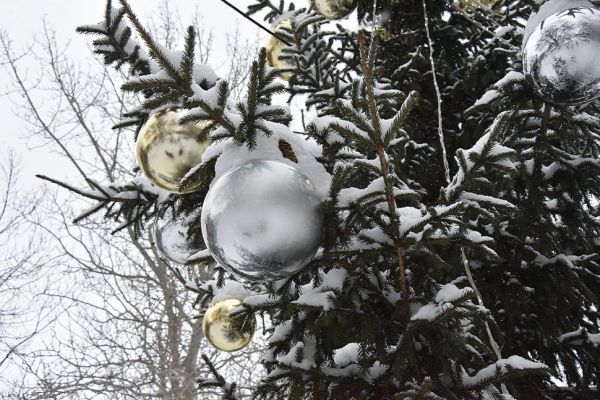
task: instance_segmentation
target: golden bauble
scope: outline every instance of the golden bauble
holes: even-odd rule
[[[455,0],[455,3],[458,7],[459,8],[463,10],[472,10],[478,8],[488,8],[492,6],[493,6],[496,1],[497,0]]]
[[[361,29],[366,32],[368,32],[371,34],[375,34],[378,38],[380,40],[387,42],[394,38],[394,35],[389,30],[384,27],[377,25],[375,26],[369,26],[362,28]]]
[[[216,348],[220,350],[230,352],[239,350],[245,347],[251,342],[253,334],[256,328],[256,321],[254,316],[249,316],[248,313],[239,313],[233,314],[234,310],[238,309],[243,303],[237,299],[227,299],[218,302],[208,308],[204,316],[203,323],[203,332],[208,341]]]
[[[316,11],[324,17],[331,20],[336,20],[344,18],[351,14],[353,10],[357,7],[358,0],[311,0],[311,4]]]
[[[280,69],[294,69],[295,65],[291,64],[290,61],[281,59],[282,53],[283,50],[289,48],[289,46],[281,40],[274,36],[271,36],[266,44],[267,58],[269,66]],[[281,33],[283,29],[289,30],[292,26],[290,20],[284,20],[275,25],[273,29],[274,34],[277,35]],[[293,72],[287,71],[280,74],[282,79],[288,80],[293,76]],[[286,52],[285,56],[289,56],[290,54]]]
[[[184,190],[180,189],[180,184],[185,175],[201,162],[201,156],[209,145],[209,141],[198,143],[198,137],[209,124],[204,122],[191,125],[182,125],[180,121],[182,114],[182,110],[174,108],[159,111],[152,115],[142,128],[138,136],[136,150],[138,162],[145,176],[153,183],[159,187],[175,193],[188,193],[197,190],[197,186],[188,187]]]

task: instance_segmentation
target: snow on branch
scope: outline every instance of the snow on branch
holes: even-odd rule
[[[513,375],[525,372],[529,372],[548,373],[548,367],[544,364],[530,361],[518,356],[512,356],[507,359],[502,359],[480,370],[472,376],[463,371],[461,379],[464,388],[469,388],[484,387],[499,381],[505,380],[509,375]]]

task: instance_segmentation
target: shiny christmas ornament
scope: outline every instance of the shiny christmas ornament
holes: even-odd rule
[[[598,59],[600,52],[600,10],[593,8],[581,7],[572,8],[550,15],[532,31],[523,47],[523,68],[525,74],[540,97],[550,103],[562,105],[576,105],[591,101],[600,96],[600,63]]]
[[[369,32],[369,34],[373,34],[373,33],[381,40],[385,42],[387,42],[394,38],[394,34],[387,29],[385,27],[376,25],[377,26],[367,26],[359,29],[366,31],[364,32]]]
[[[200,210],[190,214],[182,213],[175,217],[173,210],[169,209],[161,216],[157,217],[153,230],[154,240],[158,250],[162,256],[175,263],[181,264],[185,264],[189,257],[206,248],[200,229],[194,229],[193,225],[199,215]]]
[[[336,20],[344,18],[348,16],[357,6],[359,0],[311,0],[312,7],[320,14],[326,18],[332,20]]]
[[[235,299],[227,299],[216,303],[207,309],[203,319],[203,332],[208,341],[216,348],[222,351],[230,352],[239,350],[245,347],[250,343],[256,327],[256,321],[254,316],[249,317],[247,313],[233,313],[242,305],[242,301]]]
[[[294,167],[277,161],[252,161],[226,173],[214,183],[205,199],[202,212],[202,230],[209,251],[218,263],[233,274],[252,280],[277,280],[287,278],[299,271],[314,257],[320,245],[323,226],[323,217],[320,207],[321,202],[311,181]]]
[[[455,3],[459,9],[464,10],[473,10],[479,8],[487,9],[493,6],[497,0],[455,0]]]
[[[549,17],[553,15],[572,8],[580,8],[595,7],[591,0],[546,0],[540,7],[538,11],[531,14],[527,22],[523,35],[523,46],[526,44],[529,37],[533,31]]]
[[[197,138],[206,127],[208,123],[201,123],[193,125],[184,125],[180,124],[181,111],[177,109],[169,109],[159,111],[152,115],[142,128],[138,136],[136,149],[138,162],[145,176],[157,186],[175,193],[189,193],[198,189],[194,186],[181,190],[180,185],[181,181],[187,173],[201,162],[201,157],[208,146],[209,142],[198,143]]]
[[[281,40],[271,35],[266,44],[267,60],[270,67],[281,69],[292,69],[296,67],[288,61],[281,58],[283,50],[289,48],[289,46]],[[273,29],[274,34],[276,35],[280,34],[283,29],[291,29],[291,24],[290,20],[284,20],[276,25]],[[282,79],[289,80],[292,76],[294,72],[282,72],[280,75]],[[289,54],[285,54],[287,57]]]

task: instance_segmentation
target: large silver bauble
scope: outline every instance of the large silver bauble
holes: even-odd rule
[[[532,13],[527,21],[527,23],[523,32],[523,46],[527,41],[532,32],[549,17],[553,15],[572,8],[591,7],[595,7],[591,0],[547,0],[542,4],[537,12]]]
[[[183,190],[180,186],[181,181],[190,170],[201,162],[201,156],[209,145],[208,141],[200,143],[196,140],[207,126],[207,122],[193,125],[184,125],[180,124],[181,111],[175,108],[159,111],[152,115],[142,128],[138,136],[136,150],[138,162],[145,176],[157,186],[175,193],[187,193],[195,191],[199,188],[193,185]]]
[[[267,60],[270,67],[281,69],[293,69],[296,67],[289,60],[280,58],[283,54],[283,50],[289,48],[289,46],[281,40],[274,36],[270,36],[265,46],[267,54]],[[273,31],[276,35],[280,34],[283,29],[291,29],[292,26],[290,20],[284,20],[273,26]],[[288,71],[280,73],[281,79],[289,80],[293,74],[293,72]],[[289,56],[291,54],[285,54],[285,56]]]
[[[359,0],[311,0],[311,4],[316,11],[324,17],[331,20],[336,20],[347,17],[357,6]]]
[[[200,229],[194,229],[194,223],[199,215],[200,210],[190,214],[184,213],[175,216],[173,210],[169,209],[162,215],[157,218],[154,224],[153,234],[155,243],[161,255],[174,263],[183,264],[187,262],[188,258],[206,248]]]
[[[226,269],[236,275],[253,280],[275,280],[287,278],[299,271],[314,257],[320,245],[323,227],[323,217],[320,206],[321,202],[311,181],[295,168],[277,161],[251,161],[224,174],[214,183],[206,197],[202,212],[202,230],[208,249],[213,257]]]
[[[204,334],[208,341],[216,348],[222,351],[230,352],[239,350],[245,347],[251,342],[256,326],[256,321],[254,315],[250,316],[246,313],[234,313],[243,303],[237,299],[227,299],[218,302],[208,308],[204,316],[202,325]]]
[[[569,9],[550,15],[532,31],[523,47],[523,66],[524,72],[541,98],[550,103],[561,105],[576,105],[591,101],[600,96],[600,11],[593,8],[582,7]]]

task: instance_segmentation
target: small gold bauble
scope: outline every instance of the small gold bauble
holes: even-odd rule
[[[387,42],[394,38],[394,35],[389,30],[384,27],[377,25],[375,26],[368,26],[361,29],[365,31],[365,32],[369,32],[371,34],[375,33],[374,34],[381,40],[385,42]]]
[[[216,348],[222,351],[233,352],[241,349],[245,347],[250,343],[256,327],[256,321],[254,316],[249,317],[247,313],[243,313],[231,314],[244,303],[237,299],[227,299],[218,302],[207,309],[203,321],[203,332],[208,341]]]
[[[477,8],[483,8],[485,9],[493,6],[496,0],[455,0],[455,3],[459,9],[464,10],[473,10]]]
[[[336,20],[344,18],[348,16],[357,6],[359,0],[311,0],[311,4],[316,11],[324,17],[331,20]]]
[[[267,58],[269,66],[280,69],[292,69],[296,66],[292,64],[287,60],[281,59],[283,49],[289,48],[290,47],[277,37],[271,36],[268,40],[266,44]],[[284,29],[290,30],[292,26],[290,20],[284,20],[275,25],[273,29],[274,34],[277,35]],[[289,80],[293,74],[293,72],[288,71],[280,73],[281,79]],[[287,52],[285,56],[290,55]]]
[[[182,125],[180,121],[183,111],[174,108],[159,111],[152,115],[142,128],[138,136],[136,150],[138,162],[145,176],[157,186],[175,193],[188,193],[197,190],[198,186],[192,186],[183,191],[180,187],[181,181],[187,173],[201,162],[201,156],[209,145],[209,141],[198,143],[198,138],[209,123],[200,123],[192,125]]]

